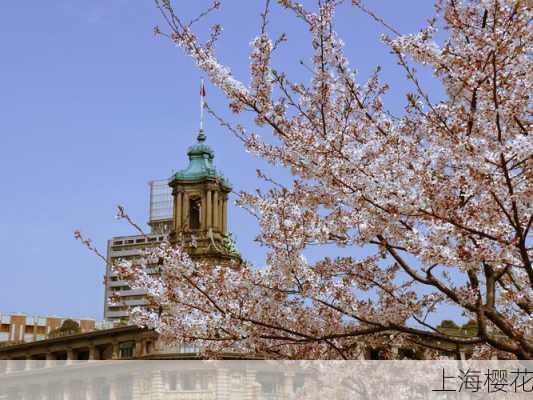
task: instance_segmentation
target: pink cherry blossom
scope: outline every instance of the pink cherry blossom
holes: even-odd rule
[[[276,183],[268,193],[242,193],[238,203],[256,215],[260,229],[259,242],[270,249],[265,266],[239,265],[227,267],[192,261],[181,249],[167,243],[150,251],[137,263],[123,262],[114,268],[133,287],[146,289],[149,306],[131,310],[135,323],[157,329],[165,339],[196,343],[211,357],[230,350],[276,358],[358,358],[363,347],[385,342],[392,345],[440,343],[455,346],[476,346],[476,357],[488,357],[496,351],[520,358],[532,358],[531,324],[533,279],[531,227],[533,222],[533,142],[531,138],[532,47],[531,8],[525,0],[437,0],[437,18],[417,34],[383,37],[413,85],[402,116],[392,118],[382,97],[389,87],[380,80],[379,70],[366,82],[360,82],[343,51],[343,43],[334,30],[334,16],[338,1],[321,0],[316,12],[290,0],[279,0],[277,4],[308,24],[313,52],[309,64],[313,75],[306,85],[271,66],[277,41],[270,38],[265,24],[262,33],[251,41],[250,85],[236,79],[214,54],[214,41],[204,44],[166,1],[156,0],[169,23],[170,39],[189,56],[227,98],[236,119],[245,110],[254,112],[256,125],[269,127],[277,140],[275,144],[264,139],[243,119],[237,129],[224,120],[223,125],[238,132],[247,150],[291,172],[295,181],[287,187]],[[444,305],[476,321],[477,331],[471,336],[453,336],[432,325]],[[332,256],[311,263],[304,256],[309,246],[336,246],[355,249],[362,247],[373,253],[363,258]],[[412,66],[417,63],[430,67],[446,92],[445,100],[433,104]],[[433,39],[438,26],[444,25],[447,37],[442,44]],[[158,265],[158,274],[147,273],[148,266]],[[386,22],[362,8],[382,24]]]

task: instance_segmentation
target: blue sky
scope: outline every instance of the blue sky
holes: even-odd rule
[[[198,88],[201,75],[179,49],[163,38],[153,37],[153,25],[165,25],[151,0],[51,0],[3,2],[0,6],[0,215],[0,312],[20,312],[103,318],[103,264],[73,239],[73,231],[78,228],[91,237],[101,250],[105,251],[107,238],[133,232],[128,226],[114,218],[116,204],[123,204],[135,220],[144,223],[148,217],[148,181],[165,177],[186,165],[186,149],[194,140],[198,125]],[[389,107],[396,112],[401,111],[404,92],[408,89],[403,74],[384,45],[379,42],[380,26],[352,7],[344,6],[338,16],[338,30],[347,45],[347,53],[363,81],[378,63],[392,88],[387,98]],[[210,17],[209,22],[221,22],[225,30],[217,51],[221,59],[230,66],[238,78],[248,81],[248,43],[258,33],[263,0],[224,0],[222,11]],[[260,185],[254,172],[265,164],[245,152],[239,142],[208,118],[206,125],[208,140],[216,152],[216,165],[232,183],[236,190],[252,190]],[[303,82],[308,78],[298,61],[309,59],[309,35],[305,27],[288,12],[276,8],[271,16],[271,31],[288,33],[290,43],[276,58],[277,66]],[[368,4],[405,33],[416,32],[434,12],[430,0],[367,0]],[[256,230],[253,218],[233,206],[230,210],[230,226],[245,257],[259,264],[264,253],[253,242]],[[207,1],[176,1],[178,13],[194,17]],[[219,93],[207,83],[208,100],[212,107],[223,112],[225,103]],[[438,96],[441,89],[425,75],[431,94]],[[197,27],[206,31],[205,23]]]

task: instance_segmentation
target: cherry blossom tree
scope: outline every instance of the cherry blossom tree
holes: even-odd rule
[[[473,346],[480,359],[496,352],[521,359],[533,359],[531,328],[533,278],[531,228],[533,221],[533,144],[531,138],[532,43],[531,2],[515,0],[437,0],[435,18],[417,34],[402,35],[358,0],[351,4],[391,32],[383,38],[413,86],[401,116],[393,116],[382,99],[389,86],[381,81],[379,68],[367,82],[360,82],[343,51],[343,43],[334,29],[334,13],[341,0],[320,0],[308,7],[290,0],[266,1],[259,35],[251,41],[250,84],[239,81],[217,57],[214,49],[222,27],[214,25],[206,42],[202,41],[194,23],[222,7],[218,0],[190,23],[175,11],[169,0],[154,0],[169,28],[154,30],[176,44],[226,97],[237,123],[230,122],[208,108],[224,127],[241,139],[245,148],[276,166],[289,169],[294,181],[285,185],[259,173],[272,187],[266,192],[240,193],[238,203],[256,216],[261,230],[258,241],[269,249],[265,267],[241,263],[230,267],[192,261],[180,247],[167,243],[149,251],[140,262],[123,261],[114,268],[132,286],[147,290],[148,306],[131,310],[135,323],[157,329],[164,338],[196,343],[210,356],[230,350],[276,358],[312,359],[357,358],[364,347],[381,344],[425,346],[433,351],[452,346]],[[269,8],[281,7],[305,24],[313,50],[306,75],[292,77],[271,62],[279,46],[291,45],[285,34],[275,39],[268,34]],[[444,305],[475,321],[474,333],[466,337],[448,332],[433,324]],[[417,75],[414,64],[426,65],[445,89],[445,99],[434,103]],[[330,256],[311,263],[304,255],[309,246],[353,248],[353,256]],[[159,264],[159,275],[148,275],[147,264]],[[434,36],[441,25],[447,32],[440,44]],[[359,247],[374,250],[370,256],[357,257]],[[274,139],[257,133],[266,129],[272,132]],[[253,114],[254,124],[246,123]]]

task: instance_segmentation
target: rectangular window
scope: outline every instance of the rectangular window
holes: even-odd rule
[[[120,351],[120,358],[131,358],[133,357],[135,344],[134,342],[123,342],[125,343],[120,343],[119,347]]]
[[[132,396],[132,377],[130,376],[122,376],[118,378],[118,399],[121,400],[131,400]]]
[[[170,391],[176,391],[177,389],[177,374],[175,373],[168,373],[167,375],[168,387]]]
[[[230,386],[232,391],[238,391],[243,389],[244,387],[244,383],[242,379],[242,375],[240,374],[232,374],[230,380]]]
[[[93,381],[94,395],[94,400],[109,400],[110,396],[110,386],[108,381],[104,378],[98,378]]]
[[[7,392],[7,399],[12,400],[18,400],[22,399],[22,394],[20,389],[18,388],[14,389],[12,389]]]
[[[185,390],[191,391],[196,389],[196,383],[195,374],[193,373],[183,373],[181,375],[182,389]]]
[[[194,199],[190,199],[189,204],[190,222],[189,220],[190,228],[193,229],[200,229],[201,211],[201,200],[197,198],[192,198]]]
[[[150,375],[145,375],[142,377],[141,386],[141,390],[144,392],[149,392],[151,388],[151,379]]]
[[[63,392],[62,388],[60,384],[52,384],[49,388],[48,395],[48,399],[51,400],[63,400]]]
[[[70,399],[73,400],[85,400],[85,386],[83,381],[72,381],[70,384]]]
[[[26,397],[27,400],[40,400],[43,398],[40,387],[39,385],[33,385],[29,387],[28,388],[28,389]]]
[[[265,394],[275,394],[279,391],[281,386],[280,379],[280,375],[274,374],[265,373],[263,374],[257,374],[256,379],[261,386],[261,392]]]
[[[296,391],[304,386],[304,385],[307,379],[309,378],[304,375],[298,374],[294,377],[293,384],[293,390]]]

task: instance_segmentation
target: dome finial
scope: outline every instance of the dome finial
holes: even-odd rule
[[[206,139],[206,136],[203,129],[200,129],[198,134],[197,139],[199,143],[203,143]]]

